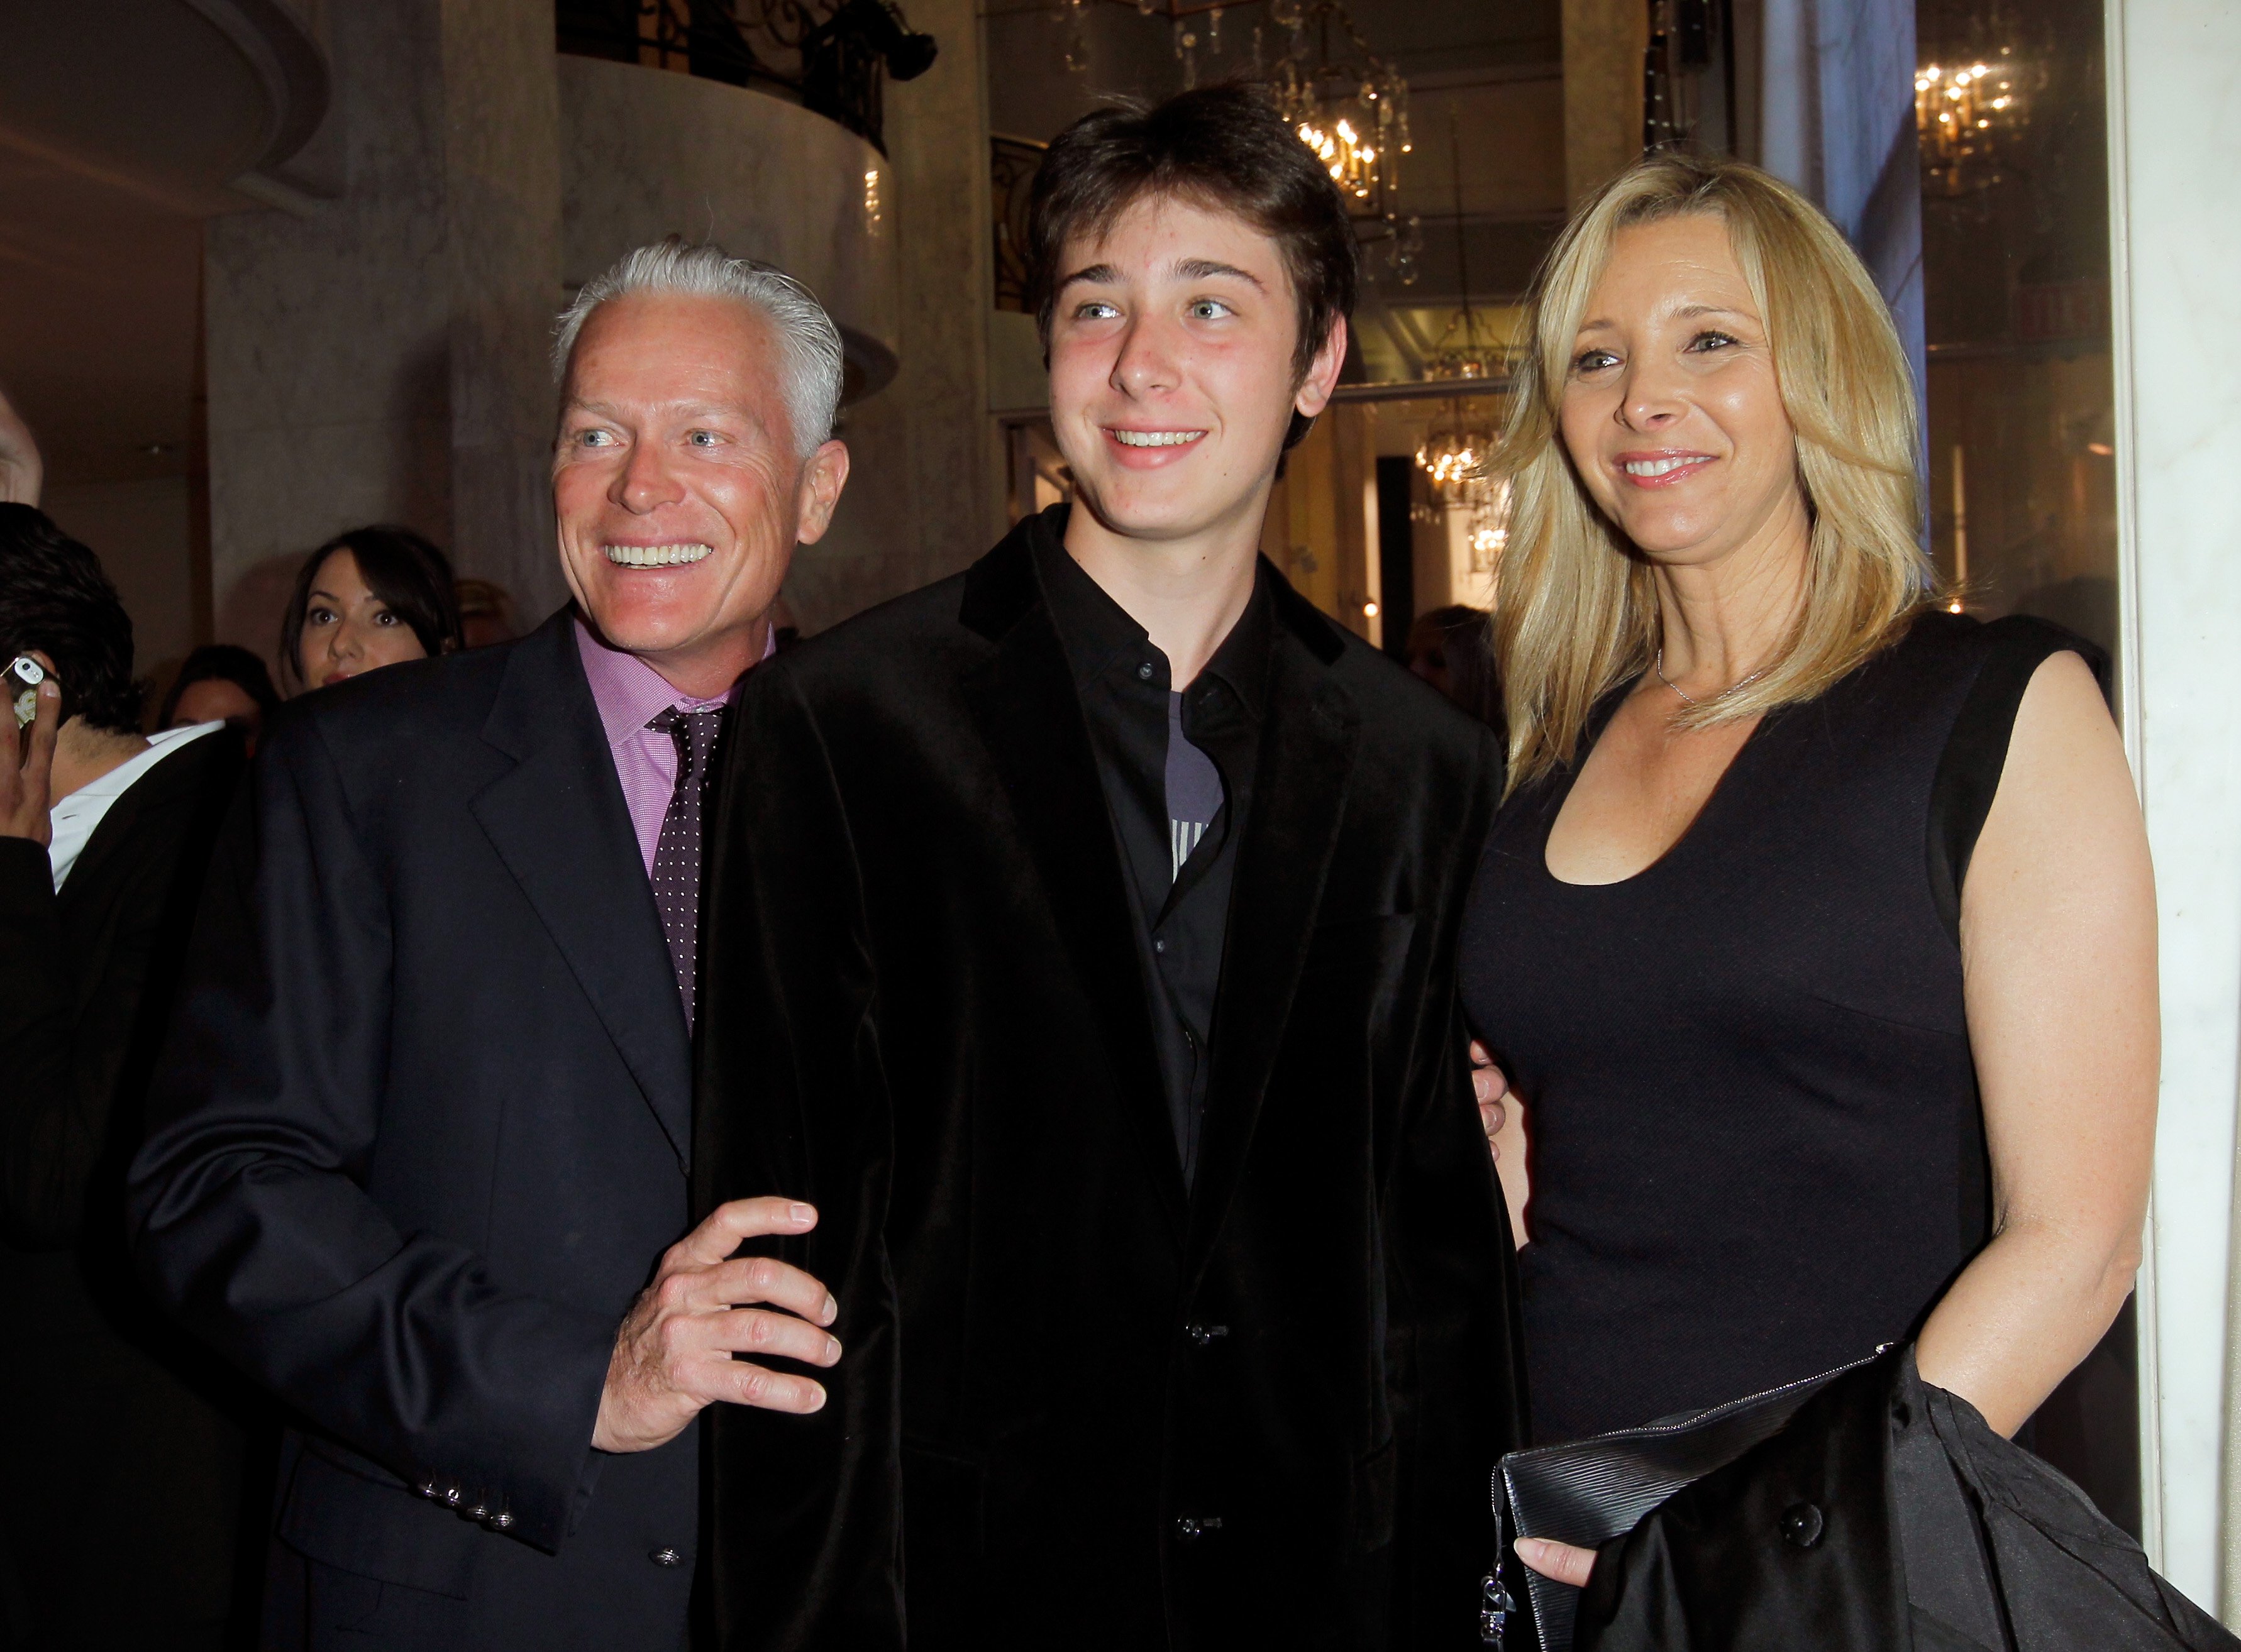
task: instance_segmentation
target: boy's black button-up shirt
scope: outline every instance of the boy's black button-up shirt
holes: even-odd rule
[[[1271,639],[1268,592],[1261,577],[1242,615],[1199,676],[1181,692],[1173,690],[1169,662],[1139,625],[1067,552],[1054,531],[1035,535],[1036,569],[1080,696],[1125,866],[1138,899],[1139,933],[1157,1051],[1186,1186],[1193,1178],[1210,1072],[1214,1020],[1241,825],[1247,815],[1263,715]]]

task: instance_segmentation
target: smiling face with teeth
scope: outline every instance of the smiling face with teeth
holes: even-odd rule
[[[1100,236],[1072,240],[1061,250],[1048,345],[1054,432],[1073,472],[1078,500],[1067,542],[1085,562],[1154,542],[1194,559],[1257,545],[1261,518],[1294,411],[1313,417],[1326,405],[1345,351],[1345,323],[1339,322],[1303,379],[1294,365],[1299,308],[1278,243],[1242,217],[1175,197],[1146,195],[1121,211]]]
[[[1561,410],[1562,435],[1575,466],[1597,505],[1642,552],[1660,565],[1706,565],[1753,547],[1787,556],[1804,543],[1808,512],[1797,470],[1795,433],[1783,405],[1764,319],[1733,248],[1723,218],[1697,212],[1620,230],[1576,338]]]
[[[767,620],[795,546],[822,537],[848,472],[846,447],[831,440],[803,459],[793,442],[778,342],[771,324],[755,308],[730,298],[639,291],[600,305],[584,324],[569,363],[553,469],[554,503],[563,570],[582,614],[609,645],[639,656],[683,692],[716,698],[762,654]]]

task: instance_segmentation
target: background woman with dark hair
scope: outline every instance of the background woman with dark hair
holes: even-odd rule
[[[200,646],[187,656],[163,700],[154,726],[158,731],[212,721],[229,721],[242,729],[252,750],[264,718],[282,703],[264,660],[249,650],[230,643]]]
[[[1502,719],[1501,697],[1488,611],[1457,603],[1419,614],[1409,632],[1406,661],[1411,672],[1441,690],[1450,700],[1489,726],[1500,728]]]
[[[350,531],[326,542],[308,558],[284,615],[281,651],[284,665],[298,689],[327,686],[378,667],[456,651],[462,645],[462,627],[452,571],[442,551],[409,528],[374,525]]]

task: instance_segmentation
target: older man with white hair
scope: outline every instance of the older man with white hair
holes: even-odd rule
[[[136,1254],[159,1296],[290,1408],[264,1625],[267,1644],[378,1649],[682,1648],[696,1555],[698,1413],[713,1402],[808,1413],[825,1402],[812,1370],[840,1358],[826,1287],[798,1269],[733,1255],[743,1239],[806,1231],[816,1213],[779,1197],[729,1203],[687,1231],[700,840],[727,699],[770,645],[769,613],[795,545],[822,536],[848,472],[846,449],[829,436],[842,378],[839,334],[809,292],[774,269],[673,241],[637,251],[584,289],[559,329],[561,413],[552,470],[559,554],[573,603],[511,645],[397,667],[294,702],[270,726],[253,785],[220,849],[130,1195]]]

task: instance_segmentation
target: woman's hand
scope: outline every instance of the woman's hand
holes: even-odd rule
[[[1522,1247],[1528,1241],[1526,1214],[1530,1193],[1529,1174],[1524,1134],[1524,1107],[1509,1088],[1506,1078],[1482,1042],[1474,1040],[1469,1046],[1473,1082],[1482,1120],[1508,1209],[1514,1246]]]
[[[1998,1433],[2010,1435],[2099,1341],[2131,1291],[2138,1261],[2153,1152],[2158,1041],[2155,899],[2145,833],[2120,740],[2089,670],[2067,652],[2040,665],[2022,699],[1996,796],[1967,870],[1960,913],[1966,1019],[1978,1075],[1991,1166],[1995,1237],[1962,1273],[1925,1323],[1917,1349],[1923,1380],[1967,1398]]]
[[[1542,1575],[1571,1586],[1585,1588],[1596,1559],[1596,1550],[1544,1539],[1520,1538],[1514,1544],[1515,1550],[1528,1567]]]

